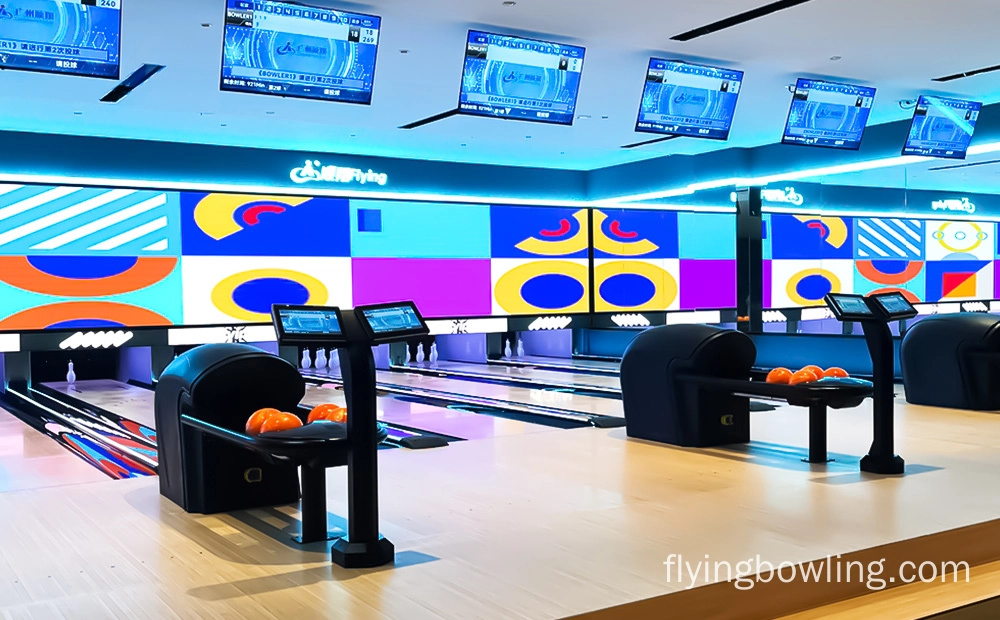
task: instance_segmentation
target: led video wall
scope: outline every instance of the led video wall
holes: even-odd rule
[[[735,306],[735,215],[628,210],[594,210],[593,301],[591,290],[590,214],[587,209],[383,201],[69,187],[0,185],[0,331],[269,322],[272,303],[352,306],[412,298],[429,318],[585,313],[593,306],[600,312],[728,308]]]
[[[996,272],[1000,268],[995,222],[955,221],[876,217],[828,217],[773,214],[765,216],[764,271],[764,305],[768,308],[820,306],[825,295],[830,292],[867,294],[874,292],[902,291],[912,302],[937,302],[1000,299]]]

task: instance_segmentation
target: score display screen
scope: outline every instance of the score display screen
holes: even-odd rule
[[[121,0],[0,0],[0,68],[69,74],[83,76],[116,79],[120,77]]]
[[[796,85],[782,142],[786,144],[795,144],[856,150],[860,147],[864,131],[867,125],[876,94],[876,88],[835,83],[817,80],[799,79]]]
[[[227,0],[221,90],[364,104],[371,104],[381,19],[374,16],[309,7],[285,2],[238,0]]]
[[[886,312],[890,316],[910,314],[914,313],[915,309],[911,303],[901,294],[897,294],[881,295],[873,297],[876,301]]]
[[[858,295],[829,294],[826,299],[831,308],[834,312],[838,319],[848,321],[873,317],[874,313],[868,305],[863,297]]]
[[[460,113],[568,125],[572,124],[582,72],[585,52],[585,48],[470,30],[468,37],[459,106]]]
[[[710,67],[653,58],[649,62],[643,95],[635,131],[723,140],[728,139],[744,75],[742,71]]]
[[[377,335],[421,329],[424,325],[412,306],[407,305],[397,306],[367,309],[363,310],[363,314],[373,333]]]
[[[329,310],[302,310],[280,309],[279,315],[284,333],[290,335],[326,335],[331,336],[340,335],[342,331],[337,313]]]
[[[914,113],[908,138],[901,154],[954,159],[965,159],[982,106],[979,102],[938,97],[920,96]]]

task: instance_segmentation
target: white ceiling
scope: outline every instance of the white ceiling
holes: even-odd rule
[[[924,92],[947,93],[1000,102],[1000,73],[961,80],[940,89],[930,78],[997,64],[996,33],[1000,23],[994,0],[816,0],[734,28],[685,43],[670,41],[671,36],[765,4],[771,0],[519,0],[514,7],[503,7],[500,0],[384,0],[369,4],[315,0],[311,4],[375,13],[384,17],[373,104],[369,107],[219,92],[218,85],[225,0],[124,0],[123,76],[145,62],[164,64],[167,68],[116,106],[97,102],[113,85],[110,81],[10,71],[0,73],[0,129],[360,154],[586,170],[674,153],[690,154],[730,147],[773,143],[779,140],[790,97],[785,87],[799,75],[826,76],[879,86],[872,123],[883,123],[910,116],[896,103]],[[398,126],[456,106],[466,33],[470,26],[540,37],[588,47],[577,114],[591,116],[566,127],[458,116],[411,131],[397,130]],[[631,150],[620,150],[620,145],[656,136],[632,132],[648,59],[652,54],[716,62],[748,72],[729,143],[683,139]]]

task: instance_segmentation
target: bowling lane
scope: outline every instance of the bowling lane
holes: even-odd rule
[[[466,439],[477,439],[551,431],[560,429],[525,422],[413,402],[409,402],[390,397],[378,397],[376,401],[378,419],[385,423]],[[329,387],[307,384],[305,396],[302,401],[302,405],[310,408],[320,404],[331,403],[346,406],[345,393],[331,385]]]
[[[608,391],[620,394],[620,378],[616,375],[600,375],[546,370],[537,368],[509,366],[492,364],[481,364],[444,361],[438,361],[432,364],[428,362],[418,363],[412,362],[406,367],[414,367],[422,369],[454,373],[454,377],[482,378],[492,380],[507,380],[525,383],[537,384],[540,388],[549,387],[572,389],[595,389],[601,391]]]
[[[499,366],[532,367],[548,370],[574,372],[599,373],[603,375],[618,375],[620,370],[620,362],[612,361],[566,358],[557,358],[537,356],[524,356],[506,359],[492,360],[488,364]]]
[[[120,417],[137,422],[151,429],[155,429],[154,391],[113,380],[89,380],[72,383],[61,382],[45,383],[46,387],[106,410]]]
[[[377,371],[377,382],[381,384],[406,387],[414,389],[426,389],[449,394],[466,395],[514,404],[533,405],[564,411],[571,414],[583,414],[620,417],[624,416],[621,401],[617,399],[594,397],[550,390],[526,388],[519,386],[488,383],[394,371],[381,371]]]

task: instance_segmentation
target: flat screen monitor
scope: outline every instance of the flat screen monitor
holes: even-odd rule
[[[0,0],[0,69],[11,69],[58,73],[101,78],[120,79],[121,12],[122,0]]]
[[[860,147],[876,94],[876,88],[808,79],[799,79],[796,85],[782,141],[782,143],[856,150]]]
[[[908,137],[901,154],[953,159],[965,159],[982,106],[980,102],[939,97],[920,96],[913,117]]]
[[[374,75],[380,32],[381,17],[307,6],[288,2],[241,0],[227,0],[221,82],[221,90],[363,104],[371,104]]]
[[[641,132],[724,140],[728,139],[744,75],[742,71],[698,65],[675,61],[652,58],[649,63],[636,129]]]
[[[916,316],[919,313],[909,300],[901,293],[896,292],[876,295],[871,296],[876,306],[887,319],[895,320],[909,318]]]
[[[860,295],[842,294],[828,294],[825,299],[828,306],[838,320],[846,322],[850,322],[874,318],[875,314],[864,297]]]
[[[307,343],[342,344],[347,341],[342,330],[342,320],[339,309],[335,307],[276,305],[272,307],[272,319],[274,323],[279,343]]]
[[[460,113],[466,114],[568,125],[573,122],[585,55],[585,48],[472,30],[468,35],[459,106]]]
[[[357,307],[354,311],[362,325],[374,343],[388,342],[429,333],[429,329],[413,302],[391,303]]]

